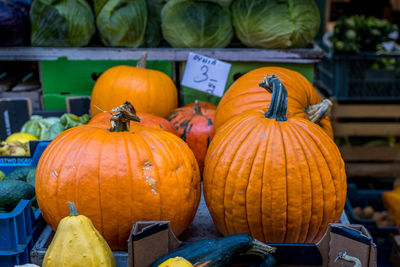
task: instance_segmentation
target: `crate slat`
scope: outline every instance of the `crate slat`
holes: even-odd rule
[[[392,104],[384,105],[377,104],[371,105],[353,105],[351,104],[347,105],[335,103],[332,110],[332,118],[400,118],[400,105],[396,105]]]
[[[346,162],[346,173],[348,177],[372,177],[376,178],[391,177],[400,177],[400,163],[358,163]]]
[[[382,123],[368,122],[364,123],[358,122],[354,122],[350,123],[334,123],[333,127],[335,136],[339,137],[340,136],[400,136],[400,123]]]
[[[400,161],[400,147],[359,147],[341,146],[340,151],[342,156],[345,161],[381,161],[379,162],[386,161]]]

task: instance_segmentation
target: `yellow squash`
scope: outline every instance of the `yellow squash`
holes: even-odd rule
[[[176,258],[171,258],[167,260],[158,266],[159,267],[191,267],[193,266],[190,262],[185,259],[181,257],[174,257]]]
[[[70,210],[70,216],[65,217],[60,221],[55,235],[45,255],[42,267],[61,267],[65,266],[72,267],[95,267],[99,266],[108,267],[115,267],[116,265],[115,259],[109,246],[93,225],[91,221],[88,217],[78,214],[74,203],[69,202]]]

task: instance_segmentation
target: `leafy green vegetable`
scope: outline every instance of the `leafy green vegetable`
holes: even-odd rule
[[[30,11],[31,29],[31,42],[33,46],[57,46],[61,47],[76,46],[84,46],[88,44],[95,32],[94,16],[88,3],[84,0],[34,0]]]
[[[231,6],[233,24],[238,39],[244,44],[249,47],[271,48],[280,49],[305,47],[314,38],[318,31],[320,24],[320,17],[318,7],[313,0],[234,0]]]
[[[231,22],[231,15],[228,8],[217,3],[208,1],[182,0],[171,0],[163,7],[161,15],[163,36],[172,47],[181,48],[222,48],[227,46],[231,41],[233,37],[233,30]]]
[[[147,20],[147,9],[145,0],[110,0],[106,1],[102,0],[94,0],[94,8],[97,15],[96,22],[102,43],[107,46],[128,47],[138,47],[144,43],[144,39]]]
[[[32,116],[30,120],[23,125],[21,132],[29,133],[34,135],[41,140],[52,140],[63,131],[76,126],[87,124],[91,118],[87,113],[79,117],[73,114],[65,113],[60,118],[54,117],[43,118],[40,116]]]
[[[161,27],[161,12],[163,5],[163,1],[161,0],[146,0],[147,4],[148,16],[145,35],[145,41],[144,46],[147,47],[157,47],[159,44],[162,38]]]

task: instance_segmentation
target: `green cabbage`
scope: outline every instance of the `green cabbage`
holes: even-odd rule
[[[56,117],[52,117],[44,118],[41,116],[35,115],[31,116],[31,119],[25,123],[22,127],[20,132],[29,133],[35,136],[41,140],[52,140],[63,131],[76,126],[87,124],[90,119],[90,115],[86,114],[79,117],[73,114],[65,113],[60,118]]]
[[[183,0],[170,0],[163,8],[161,14],[161,23],[163,36],[172,47],[181,48],[222,48],[227,46],[231,41],[233,37],[233,28],[231,22],[231,17],[229,9],[218,3],[207,1]]]
[[[231,5],[233,24],[237,36],[240,41],[248,47],[271,48],[280,49],[305,47],[314,38],[318,31],[320,24],[320,17],[318,7],[313,0],[235,0]]]
[[[144,46],[147,47],[158,47],[159,44],[162,38],[161,27],[161,12],[163,5],[163,1],[161,0],[146,0],[147,4],[148,16],[145,35],[145,41]]]
[[[79,46],[84,46],[88,44],[95,32],[94,16],[88,3],[84,0],[34,0],[30,10],[31,30],[31,42],[33,46],[54,46],[58,47]]]
[[[132,47],[136,48],[142,45],[144,41],[147,19],[147,9],[145,0],[94,0],[94,8],[97,15],[96,22],[100,37],[104,45],[116,47]]]

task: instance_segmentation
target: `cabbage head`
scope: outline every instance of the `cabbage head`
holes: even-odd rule
[[[96,23],[102,43],[106,46],[119,47],[131,47],[136,48],[142,45],[144,41],[147,19],[147,8],[145,0],[94,0],[94,7],[96,15]]]
[[[233,28],[231,22],[231,16],[228,8],[215,2],[207,1],[183,0],[170,0],[163,8],[161,14],[161,23],[163,36],[172,47],[179,48],[222,48],[227,46],[231,41],[233,37]]]
[[[95,32],[94,16],[90,6],[85,0],[34,0],[30,10],[31,32],[31,40],[32,46],[53,46],[57,47],[80,46],[86,46],[90,41]]]
[[[320,24],[320,14],[317,6],[313,0],[235,0],[231,6],[233,22],[236,34],[239,40],[248,47],[271,48],[280,49],[305,47],[314,38],[318,31]]]

